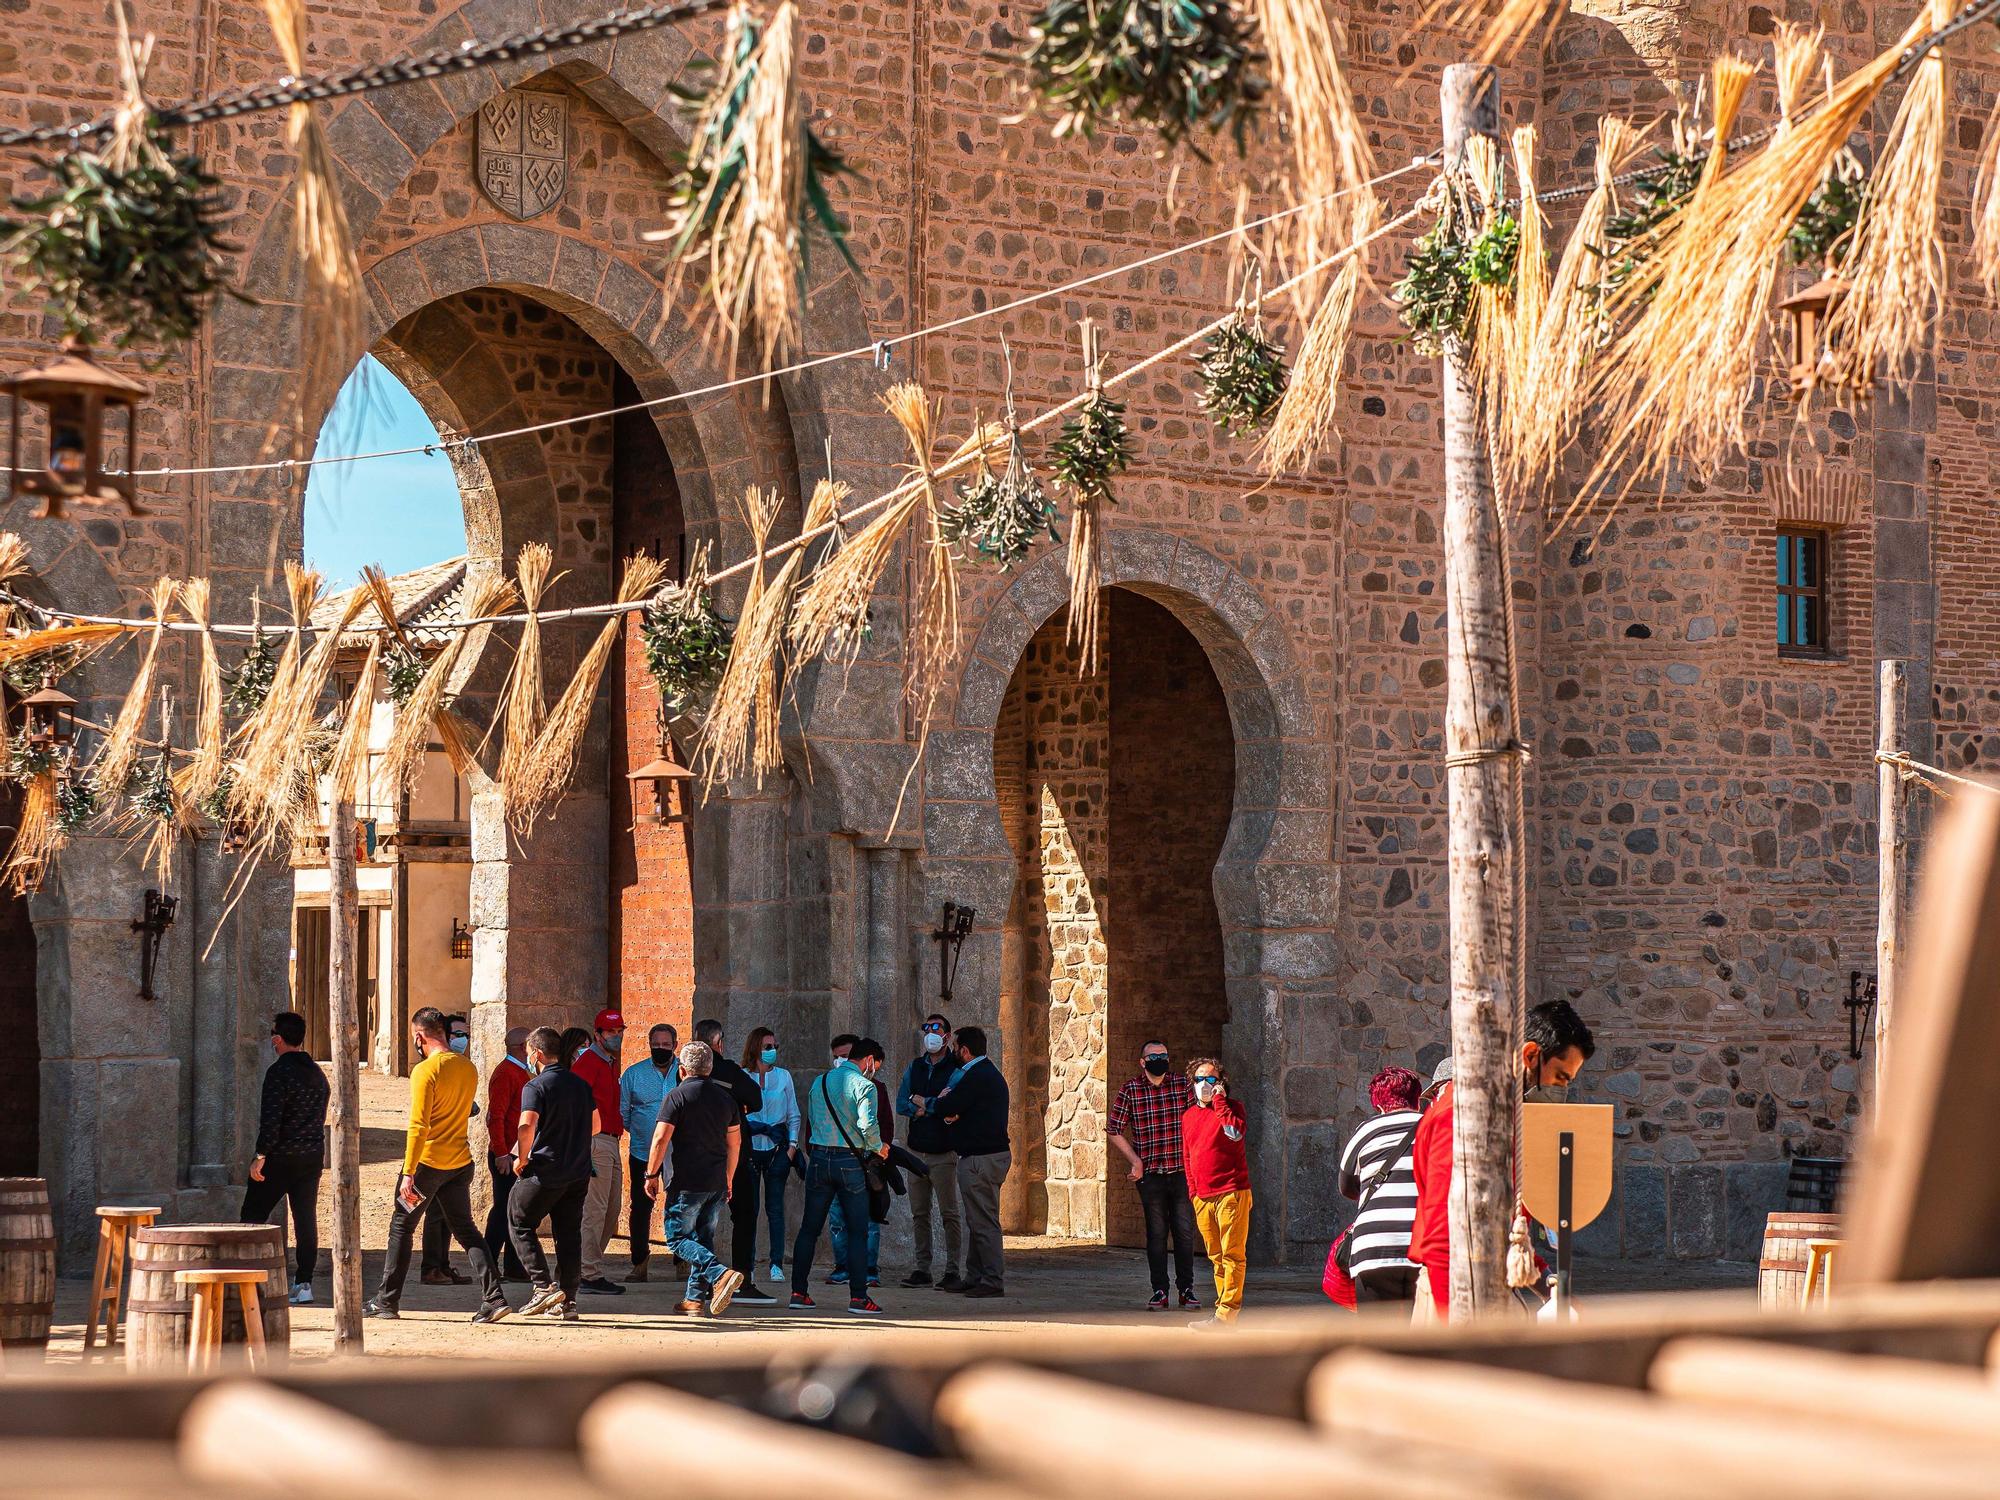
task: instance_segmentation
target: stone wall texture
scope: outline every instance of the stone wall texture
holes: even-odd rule
[[[627,653],[576,795],[516,841],[474,788],[475,1056],[489,1063],[510,1019],[583,1019],[607,995],[650,1015],[776,1026],[808,1075],[829,1031],[873,1030],[899,1070],[940,987],[932,929],[945,900],[976,906],[948,1011],[988,1025],[1018,1095],[1011,1216],[1103,1234],[1102,1137],[1049,1124],[1100,1116],[1149,965],[1214,976],[1183,987],[1189,1039],[1205,1028],[1252,1108],[1254,1250],[1311,1259],[1345,1216],[1331,1184],[1371,1074],[1391,1062],[1430,1066],[1446,1038],[1440,374],[1371,297],[1356,319],[1337,440],[1302,476],[1270,485],[1202,416],[1189,371],[1161,365],[1126,391],[1139,458],[1107,515],[1106,579],[1172,619],[1204,656],[1121,658],[1114,608],[1108,686],[1076,682],[1036,642],[1066,600],[1059,555],[965,573],[963,661],[928,727],[901,693],[907,573],[892,566],[854,662],[805,673],[787,706],[786,772],[717,790],[684,828],[625,832],[656,705]],[[2000,729],[2000,536],[1993,522],[1994,314],[1966,268],[1976,151],[1997,75],[1978,57],[1953,64],[1941,219],[1949,285],[1934,355],[1912,389],[1795,422],[1779,380],[1758,391],[1748,452],[1707,481],[1681,480],[1600,526],[1557,524],[1584,463],[1512,523],[1524,714],[1532,749],[1532,998],[1571,997],[1598,1030],[1582,1095],[1619,1107],[1620,1188],[1592,1244],[1631,1256],[1753,1253],[1762,1212],[1780,1198],[1788,1157],[1850,1150],[1867,1065],[1848,1059],[1840,995],[1869,961],[1874,892],[1873,662],[1908,660],[1914,749],[1956,769],[1985,767]],[[861,497],[888,486],[905,455],[879,392],[912,374],[944,401],[943,429],[999,409],[1006,335],[1025,413],[1068,396],[1079,378],[1075,322],[1089,315],[1115,368],[1212,317],[1230,297],[1226,246],[1184,254],[1069,294],[863,359],[715,392],[729,373],[692,318],[693,290],[666,291],[664,253],[643,237],[667,212],[665,167],[682,140],[671,92],[721,20],[351,98],[323,109],[369,289],[366,342],[406,379],[447,437],[604,404],[706,393],[650,409],[655,452],[605,422],[565,426],[456,453],[475,570],[509,565],[519,546],[554,545],[570,575],[561,599],[603,598],[627,543],[746,556],[739,497],[753,483],[796,503],[830,463]],[[995,0],[806,0],[803,81],[816,114],[861,172],[839,185],[859,272],[818,255],[807,319],[812,353],[866,348],[1228,227],[1242,182],[1274,207],[1268,142],[1242,163],[1156,158],[1149,138],[1068,141],[1018,117],[1010,50],[1023,15]],[[158,1195],[183,1217],[226,1212],[240,1180],[266,1015],[284,1004],[283,884],[255,882],[215,947],[231,873],[211,841],[189,848],[160,1002],[139,1001],[129,931],[146,880],[117,839],[83,839],[32,907],[43,1163],[70,1243],[117,1194]],[[205,572],[226,619],[243,619],[302,536],[297,473],[230,467],[307,449],[330,394],[299,389],[288,162],[276,115],[219,122],[190,133],[235,189],[245,303],[164,357],[138,427],[145,463],[226,471],[149,480],[148,516],[79,507],[60,523],[0,514],[22,530],[50,599],[137,614],[152,578]],[[1578,0],[1505,76],[1505,113],[1540,128],[1545,183],[1584,182],[1603,111],[1669,111],[1723,45],[1763,46],[1778,12],[1744,0]],[[1340,4],[1356,94],[1385,167],[1433,149],[1442,65],[1471,42],[1386,0]],[[1779,656],[1773,633],[1774,476],[1788,464],[1827,464],[1860,476],[1863,498],[1832,538],[1832,650],[1819,660]],[[38,0],[12,6],[0,41],[0,122],[94,115],[114,102],[109,14]],[[314,66],[336,67],[596,13],[594,0],[375,0],[310,5]],[[546,213],[516,222],[482,195],[474,175],[475,114],[517,84],[562,95],[569,113],[567,186]],[[249,0],[155,0],[153,87],[175,100],[284,71]],[[1122,797],[1162,851],[1183,950],[1119,874],[1120,726],[1157,747]],[[1110,763],[1026,755],[1044,730],[1012,681],[1095,701]],[[1911,6],[1858,2],[1817,16],[1843,70],[1890,44]],[[0,357],[27,364],[54,331],[11,281],[0,313]],[[93,718],[114,711],[131,666],[114,657],[78,675]],[[489,702],[512,639],[481,642],[466,691]],[[1079,874],[1050,881],[1051,809],[1069,831]],[[1163,789],[1228,764],[1189,798],[1184,828]],[[552,658],[574,662],[587,631],[551,627]],[[26,153],[0,161],[9,191],[35,185]],[[1399,210],[1424,190],[1412,171],[1384,189]],[[1773,114],[1767,72],[1745,124]]]

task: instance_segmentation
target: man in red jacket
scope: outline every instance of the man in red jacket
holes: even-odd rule
[[[624,1028],[622,1013],[609,1008],[596,1015],[592,1045],[579,1051],[571,1065],[572,1073],[592,1088],[600,1128],[591,1141],[592,1169],[584,1211],[580,1291],[602,1295],[621,1295],[626,1289],[606,1276],[602,1258],[610,1239],[616,1216],[613,1205],[623,1201],[621,1141],[624,1133],[621,1105],[619,1056]]]
[[[1408,1258],[1420,1266],[1419,1316],[1424,1315],[1423,1284],[1427,1284],[1438,1319],[1448,1317],[1450,1302],[1450,1249],[1449,1204],[1453,1164],[1453,1117],[1452,1060],[1448,1056],[1433,1075],[1434,1102],[1419,1125],[1411,1148],[1418,1199]],[[1559,1099],[1594,1052],[1593,1034],[1567,1001],[1558,999],[1535,1007],[1528,1014],[1522,1052],[1524,1096],[1531,1100]]]

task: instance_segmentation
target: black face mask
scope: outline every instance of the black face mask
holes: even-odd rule
[[[1170,1069],[1170,1058],[1161,1056],[1143,1058],[1143,1064],[1146,1072],[1155,1077],[1163,1077]]]
[[[662,1047],[652,1047],[650,1051],[651,1061],[660,1068],[666,1068],[674,1061],[676,1055],[673,1049]]]

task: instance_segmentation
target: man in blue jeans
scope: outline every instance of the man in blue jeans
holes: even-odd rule
[[[722,1204],[727,1201],[741,1148],[741,1107],[727,1087],[713,1080],[714,1052],[705,1042],[691,1042],[679,1051],[682,1082],[661,1100],[646,1168],[647,1193],[658,1197],[663,1169],[671,1150],[672,1174],[666,1190],[665,1234],[670,1250],[689,1266],[684,1298],[676,1309],[680,1314],[717,1316],[726,1310],[744,1280],[742,1273],[724,1265],[713,1253],[714,1226]]]
[[[832,1265],[826,1278],[827,1284],[836,1284],[846,1279],[847,1220],[840,1199],[836,1196],[831,1205],[828,1220]],[[866,1253],[868,1286],[879,1286],[879,1254],[881,1225],[871,1219],[866,1220]],[[893,1144],[893,1116],[884,1103],[888,1091],[877,1079],[877,1116],[885,1144]],[[853,1047],[860,1039],[855,1033],[842,1033],[834,1037],[830,1044],[831,1059],[836,1063],[849,1056]]]
[[[879,1098],[874,1080],[886,1059],[881,1043],[862,1037],[806,1091],[807,1143],[807,1186],[800,1229],[793,1248],[791,1309],[812,1309],[815,1305],[807,1287],[819,1237],[832,1206],[837,1202],[851,1231],[871,1222],[864,1162],[867,1155],[886,1158],[889,1149],[882,1137]],[[882,1310],[868,1294],[867,1234],[849,1231],[845,1243],[845,1262],[850,1291],[849,1312],[861,1316],[880,1316]]]

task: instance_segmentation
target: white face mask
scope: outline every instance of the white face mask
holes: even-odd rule
[[[1207,1077],[1194,1079],[1193,1088],[1199,1101],[1206,1103],[1212,1099],[1219,1087],[1219,1080]]]
[[[926,1053],[934,1054],[942,1051],[944,1039],[941,1034],[934,1033],[926,1033],[923,1037],[922,1045]]]

